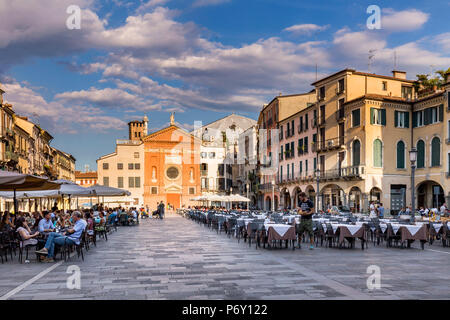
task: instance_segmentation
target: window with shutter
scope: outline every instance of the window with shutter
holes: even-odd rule
[[[413,112],[412,119],[413,124],[412,126],[413,128],[417,127],[417,116],[418,112]]]
[[[400,112],[396,111],[394,113],[394,126],[397,127],[398,127],[399,117],[399,113]]]
[[[304,149],[304,153],[308,153],[308,137],[305,137],[304,140],[304,147],[303,147]]]
[[[397,144],[397,168],[400,169],[404,169],[405,167],[405,145],[403,141],[399,141]]]
[[[438,108],[439,117],[438,121],[441,122],[443,122],[443,109],[444,105],[442,103]]]
[[[405,128],[409,128],[409,122],[410,112],[404,112],[405,116]]]
[[[305,130],[308,130],[308,114],[305,114]]]
[[[428,108],[424,110],[424,125],[429,125],[431,122],[431,108]]]
[[[374,167],[382,167],[382,144],[381,140],[377,139],[376,139],[373,144],[373,163]]]
[[[418,151],[417,158],[417,168],[424,168],[425,166],[425,144],[423,140],[419,140],[417,143],[417,153]]]
[[[440,166],[440,140],[438,137],[434,137],[432,140],[431,144],[432,156],[431,154],[432,160],[431,166],[433,167],[436,166]]]
[[[381,125],[385,126],[386,124],[386,109],[381,109]]]
[[[352,149],[353,157],[353,166],[357,166],[360,165],[360,147],[361,145],[359,140],[355,140],[353,143]]]

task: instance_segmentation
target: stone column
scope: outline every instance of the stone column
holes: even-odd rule
[[[362,202],[360,206],[361,206],[361,212],[363,213],[367,213],[368,203],[368,194],[366,193],[362,193],[361,196],[361,202]]]

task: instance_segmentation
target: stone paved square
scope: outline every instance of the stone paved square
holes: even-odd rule
[[[108,237],[108,241],[100,240],[95,248],[86,253],[84,262],[75,256],[43,275],[52,264],[38,263],[32,260],[30,264],[18,264],[17,258],[0,265],[0,296],[4,299],[95,299],[99,300],[148,299],[273,299],[277,300],[310,299],[450,299],[449,278],[450,250],[436,243],[421,250],[416,246],[410,249],[388,248],[383,246],[374,247],[370,244],[368,250],[352,249],[342,249],[319,247],[314,250],[259,249],[216,232],[177,215],[168,215],[165,220],[143,220],[137,227],[122,227]],[[381,268],[381,290],[368,290],[366,282],[368,277],[367,268],[372,264]],[[78,265],[81,271],[81,289],[67,289],[66,282],[68,277],[67,268],[71,265]],[[40,274],[37,279],[29,281]]]

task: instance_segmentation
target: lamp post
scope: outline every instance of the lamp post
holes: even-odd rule
[[[249,183],[247,183],[246,186],[247,199],[249,199]],[[249,208],[249,202],[247,202],[247,211]]]
[[[274,209],[275,205],[274,207],[275,201],[274,197],[275,185],[275,180],[272,180],[271,184],[272,182],[272,212],[276,211]]]
[[[230,197],[233,193],[233,189],[234,188],[230,187]],[[232,209],[232,205],[233,205],[231,201],[229,204],[230,208],[228,209]]]
[[[320,212],[319,211],[319,190],[320,174],[320,169],[316,169],[316,181],[317,185],[316,196],[316,213]]]
[[[415,180],[414,182],[415,177],[415,173],[417,156],[417,149],[413,147],[409,152],[411,165],[411,201],[412,205],[411,210],[412,219],[414,222],[415,216]]]

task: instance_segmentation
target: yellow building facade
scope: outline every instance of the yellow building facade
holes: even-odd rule
[[[313,83],[317,94],[318,126],[317,161],[320,172],[320,207],[325,208],[332,206],[348,206],[355,212],[366,212],[371,201],[382,203],[388,211],[397,212],[403,207],[411,205],[411,168],[408,151],[413,147],[419,148],[420,162],[417,167],[415,184],[416,200],[415,206],[438,207],[443,203],[450,189],[448,183],[448,145],[449,132],[448,111],[448,84],[446,90],[435,91],[431,94],[418,99],[414,81],[406,79],[406,73],[393,70],[393,76],[384,76],[359,72],[351,69],[346,69]]]

